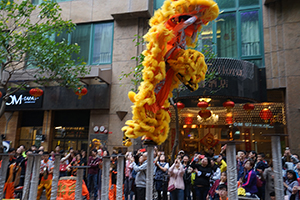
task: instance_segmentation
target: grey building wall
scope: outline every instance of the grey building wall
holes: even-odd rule
[[[90,126],[90,134],[93,135],[93,126],[101,124],[106,125],[110,133],[108,136],[107,145],[110,152],[113,147],[122,146],[122,140],[123,134],[121,129],[125,124],[126,120],[132,118],[131,109],[132,104],[128,98],[127,94],[130,90],[132,86],[130,79],[119,80],[122,71],[129,72],[130,68],[136,66],[137,62],[130,59],[134,56],[137,56],[143,49],[135,47],[133,40],[136,37],[133,35],[138,35],[142,36],[146,33],[148,26],[148,21],[153,13],[153,0],[74,0],[60,3],[62,10],[62,17],[67,20],[70,19],[75,23],[85,23],[107,21],[114,21],[114,34],[112,65],[99,65],[100,68],[110,68],[112,71],[112,76],[111,93],[106,95],[110,95],[110,107],[109,112],[91,111]],[[121,122],[116,113],[118,111],[126,111],[129,112]]]
[[[300,1],[296,0],[278,0],[270,3],[265,2],[263,9],[264,37],[265,57],[265,61],[267,81],[267,89],[286,89],[285,97],[287,121],[287,129],[289,136],[289,142],[292,152],[300,154],[300,139],[299,135],[300,129],[300,87],[299,89],[300,83]]]

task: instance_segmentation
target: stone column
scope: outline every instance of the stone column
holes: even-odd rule
[[[108,200],[109,190],[109,176],[110,162],[110,158],[108,155],[107,157],[103,157],[103,162],[102,175],[102,179],[101,183],[102,181],[101,190],[101,200]]]
[[[150,145],[148,145],[147,148],[147,163],[146,180],[146,200],[152,200],[153,198],[153,185],[154,165],[154,146]]]
[[[237,190],[237,176],[236,157],[236,146],[235,142],[228,142],[226,151],[227,167],[227,175],[228,193],[228,199],[232,200],[236,200],[238,199]]]
[[[118,157],[117,166],[117,175],[116,192],[116,200],[122,200],[123,186],[124,169],[124,157],[123,155],[119,155]]]
[[[59,174],[60,170],[59,171],[60,164],[60,160],[61,156],[60,154],[56,154],[55,157],[53,173],[52,185],[51,192],[51,200],[56,200],[57,196],[57,191],[59,178]]]
[[[83,175],[84,169],[86,169],[90,167],[91,166],[74,166],[71,168],[77,168],[77,177],[75,189],[75,200],[82,200],[82,191]]]
[[[37,199],[37,192],[39,180],[40,169],[41,161],[41,155],[37,154],[35,154],[34,161],[32,177],[31,182],[30,188],[29,199],[32,200]]]
[[[271,136],[272,148],[273,167],[273,169],[275,174],[274,181],[274,185],[276,200],[282,200],[284,199],[283,182],[282,166],[281,157],[281,150],[280,135],[273,135],[275,136]]]
[[[25,178],[24,185],[23,189],[22,200],[27,200],[29,195],[29,191],[31,179],[31,177],[33,165],[34,156],[32,154],[28,154],[30,155],[27,155],[27,162],[25,174]]]
[[[1,155],[2,155],[2,163],[0,171],[1,172],[0,177],[0,199],[3,199],[4,191],[4,186],[7,173],[7,167],[9,163],[9,156],[8,154],[0,154]]]

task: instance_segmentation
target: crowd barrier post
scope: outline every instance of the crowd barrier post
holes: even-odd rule
[[[34,160],[32,176],[30,188],[29,199],[32,200],[37,199],[37,195],[39,180],[40,170],[41,160],[41,156],[43,155],[38,154],[34,154]]]
[[[7,173],[7,169],[6,165],[7,167],[9,163],[9,154],[5,154],[1,153],[0,155],[2,156],[2,162],[0,172],[0,199],[3,199],[4,193],[4,189],[5,181]]]
[[[104,158],[103,156],[103,163],[102,167],[103,165],[102,171],[101,192],[101,200],[108,200],[109,192],[109,176],[110,162],[110,158],[109,156],[105,156]]]
[[[123,189],[123,185],[124,169],[124,155],[120,155],[118,156],[117,173],[118,171],[117,175],[116,192],[116,200],[122,200]]]
[[[22,200],[28,200],[30,185],[31,179],[31,175],[33,167],[34,156],[32,154],[28,154],[30,155],[27,155],[27,163],[26,167],[25,176],[24,185],[22,195]]]

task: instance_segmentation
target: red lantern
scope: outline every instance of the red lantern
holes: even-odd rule
[[[227,124],[232,124],[233,122],[233,116],[231,112],[230,112],[226,114],[226,119],[225,120]]]
[[[78,88],[78,91],[74,93],[77,95],[78,95],[78,99],[79,99],[83,98],[81,97],[87,94],[88,90],[85,88]]]
[[[35,98],[39,97],[43,95],[43,90],[38,88],[34,88],[29,91],[30,95],[34,96]]]
[[[2,92],[0,90],[0,99],[2,96]]]
[[[267,108],[264,108],[264,109],[260,111],[259,115],[261,119],[263,119],[266,124],[270,118],[271,119],[273,115],[271,111]]]
[[[175,103],[175,104],[179,110],[183,109],[185,106],[183,103],[179,102],[177,103]]]
[[[230,112],[233,107],[234,107],[235,103],[232,101],[229,100],[223,103],[223,107],[226,107],[228,113],[229,112]]]
[[[199,101],[201,102],[198,102],[197,106],[203,110],[204,110],[208,107],[208,103],[204,101]]]
[[[198,115],[204,119],[205,120],[211,116],[211,111],[206,109],[204,110],[200,110],[198,113]]]
[[[251,111],[255,109],[254,108],[255,106],[253,104],[247,103],[243,106],[243,109],[247,111],[247,112],[249,115]]]
[[[184,120],[185,124],[192,124],[193,122],[193,118],[191,117],[186,117]]]

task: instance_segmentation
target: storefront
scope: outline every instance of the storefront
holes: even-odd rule
[[[220,152],[220,147],[232,138],[237,141],[237,150],[242,149],[248,151],[264,152],[269,159],[271,156],[271,139],[268,134],[280,133],[284,134],[286,130],[285,106],[283,102],[268,102],[266,96],[266,90],[264,72],[253,64],[246,61],[231,59],[226,59],[220,58],[208,64],[208,74],[213,72],[218,75],[208,82],[203,84],[203,87],[192,93],[187,90],[181,91],[173,95],[178,95],[176,100],[181,102],[186,106],[182,109],[179,109],[179,149],[184,149],[187,153],[192,154],[196,152],[206,151],[210,148],[214,148],[216,153]],[[173,145],[176,131],[175,128],[175,112],[172,108],[172,118],[170,136],[165,146],[170,152]],[[207,102],[208,108],[203,108],[197,107],[197,103],[201,101]],[[282,147],[286,145],[287,140],[282,137]],[[227,107],[224,103],[231,100],[231,106]],[[206,110],[209,114],[200,114],[200,110]]]
[[[87,87],[88,93],[80,99],[75,94],[72,90],[60,87],[49,87],[43,88],[44,94],[40,97],[32,97],[29,93],[30,89],[23,91],[19,91],[15,94],[10,96],[10,100],[6,104],[5,118],[1,118],[2,123],[6,123],[5,130],[7,128],[6,139],[12,142],[11,146],[16,147],[22,144],[28,149],[33,143],[38,147],[42,145],[47,150],[53,150],[57,144],[66,150],[71,148],[79,150],[83,149],[88,150],[89,140],[96,138],[101,139],[101,143],[105,144],[108,137],[107,133],[96,133],[92,130],[95,125],[109,127],[108,118],[110,86],[106,84],[100,84],[98,85],[91,85]]]

